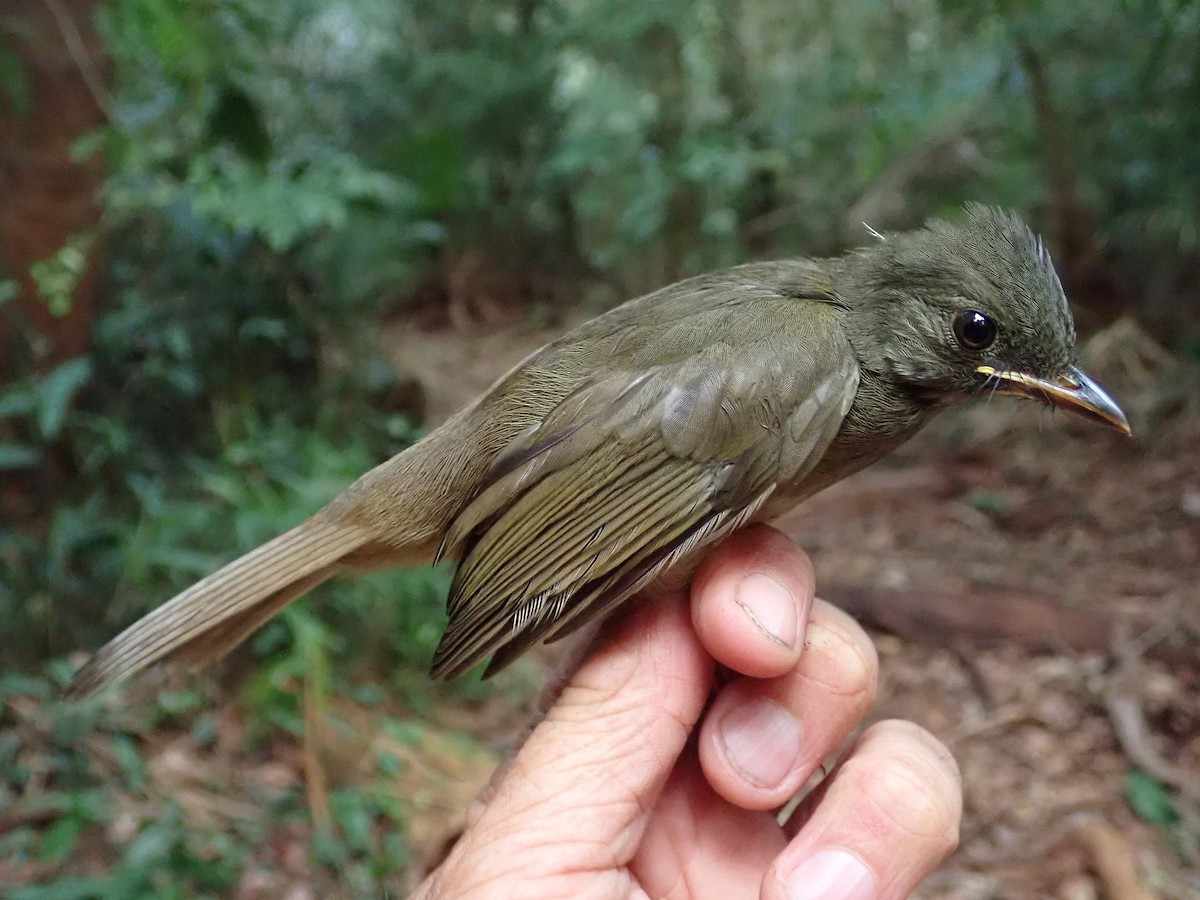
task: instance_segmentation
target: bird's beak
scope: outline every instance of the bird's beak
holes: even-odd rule
[[[1038,399],[1118,430],[1128,436],[1132,434],[1127,418],[1111,397],[1094,381],[1076,367],[1069,368],[1067,372],[1053,379],[1044,379],[1016,371],[998,371],[990,366],[979,366],[976,371],[980,374],[999,380],[997,393]]]

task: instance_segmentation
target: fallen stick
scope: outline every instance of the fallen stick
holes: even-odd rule
[[[935,591],[895,590],[828,582],[820,588],[821,595],[867,625],[888,632],[915,643],[944,646],[952,639],[961,638],[983,643],[1011,642],[1033,651],[1071,651],[1079,653],[1112,653],[1112,638],[1119,616],[1113,611],[1096,605],[1083,610],[1064,607],[1055,597],[1009,591],[974,591],[966,595]],[[1162,640],[1145,649],[1145,657],[1173,666],[1200,667],[1200,653],[1195,642],[1173,642]]]

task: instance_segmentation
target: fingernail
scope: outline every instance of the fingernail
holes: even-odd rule
[[[830,849],[821,851],[806,860],[784,878],[790,900],[872,900],[878,895],[873,872],[855,855],[842,849]]]
[[[748,576],[739,583],[735,596],[735,600],[759,628],[773,640],[788,647],[795,647],[797,628],[797,613],[795,600],[791,592],[775,579],[763,573],[756,573]]]
[[[733,707],[720,721],[720,734],[726,757],[749,781],[760,787],[774,787],[791,771],[800,753],[802,736],[799,724],[783,707],[773,701],[760,699]]]

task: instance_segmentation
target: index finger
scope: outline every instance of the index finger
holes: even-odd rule
[[[814,576],[811,563],[802,549],[783,533],[766,525],[753,525],[733,535],[712,551],[698,569],[691,583],[692,622],[702,644],[715,660],[738,673],[756,678],[778,677],[791,671],[798,661],[814,593]]]

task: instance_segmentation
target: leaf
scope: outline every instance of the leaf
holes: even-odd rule
[[[257,163],[266,163],[270,157],[272,149],[271,140],[259,107],[247,93],[237,86],[227,85],[221,91],[220,97],[207,122],[207,141],[213,144],[229,143],[242,155]]]
[[[79,836],[87,824],[78,817],[69,815],[59,819],[46,830],[38,854],[40,860],[59,862],[65,860],[71,853],[74,848]]]
[[[44,679],[37,678],[17,672],[9,672],[0,677],[0,702],[11,696],[19,696],[23,695],[36,698],[43,701],[49,699],[51,691],[50,686]]]
[[[28,110],[30,97],[28,77],[24,63],[12,47],[8,36],[0,36],[0,94],[17,112],[24,113]]]
[[[94,233],[80,232],[73,235],[53,254],[30,265],[28,272],[37,286],[38,293],[50,314],[58,319],[68,315],[73,307],[75,290],[84,274],[94,240]]]
[[[10,900],[95,900],[95,898],[107,898],[118,896],[114,891],[115,882],[112,876],[103,876],[61,877],[50,883],[42,885],[29,885],[18,888],[9,896]]]
[[[32,387],[28,379],[23,379],[22,381],[12,385],[0,396],[0,418],[12,418],[26,416],[33,412],[36,408],[38,403],[38,393]]]
[[[326,865],[337,868],[343,867],[347,861],[349,856],[345,844],[332,833],[318,830],[312,836],[312,853],[316,859]]]
[[[150,822],[126,847],[122,866],[131,872],[146,873],[162,865],[168,860],[170,852],[178,837],[179,827],[174,815],[169,815],[166,821]]]
[[[0,307],[13,300],[20,295],[20,286],[16,280],[0,278]]]
[[[140,790],[144,789],[147,779],[145,767],[140,753],[135,743],[127,734],[117,734],[112,737],[110,745],[114,760],[118,763],[126,783],[135,790]]]
[[[369,852],[372,843],[373,831],[373,818],[369,809],[369,801],[360,791],[349,789],[335,791],[332,801],[334,816],[342,831],[343,840],[351,851],[362,853]]]
[[[0,444],[0,471],[34,468],[40,463],[42,455],[39,449],[33,446],[20,444]]]
[[[91,361],[85,357],[80,357],[61,364],[43,379],[39,393],[37,416],[38,427],[42,437],[49,441],[57,437],[60,432],[73,398],[91,374]]]
[[[1135,769],[1130,771],[1126,779],[1126,792],[1132,807],[1142,820],[1159,827],[1168,827],[1177,821],[1178,815],[1166,786],[1144,770]]]

